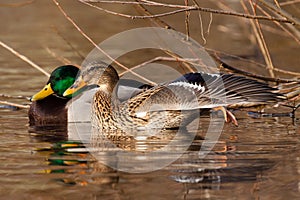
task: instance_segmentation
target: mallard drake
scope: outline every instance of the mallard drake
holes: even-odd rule
[[[66,125],[67,121],[67,111],[66,106],[68,102],[72,97],[72,95],[68,96],[63,96],[63,94],[67,88],[71,86],[74,82],[80,69],[72,65],[65,65],[57,68],[52,72],[48,81],[42,90],[37,93],[31,97],[32,104],[30,106],[28,113],[30,126],[37,125]]]
[[[260,102],[264,104],[279,101],[283,98],[276,90],[261,82],[243,77],[229,74],[209,74],[200,72],[187,74],[174,81],[161,84],[146,90],[130,98],[126,101],[122,102],[117,98],[115,87],[117,85],[119,78],[118,74],[112,66],[100,62],[87,65],[80,73],[75,82],[70,88],[65,91],[64,96],[71,95],[87,85],[96,85],[99,87],[93,98],[92,113],[93,125],[101,129],[107,129],[114,130],[119,129],[123,130],[136,129],[141,130],[149,128],[160,128],[165,129],[176,128],[187,125],[198,116],[200,109],[222,109],[226,115],[226,110],[222,108],[231,104],[235,104],[249,102]]]

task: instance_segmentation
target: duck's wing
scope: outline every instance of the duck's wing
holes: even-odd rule
[[[142,112],[150,111],[171,110],[187,110],[205,108],[211,108],[221,106],[226,106],[230,104],[235,104],[249,102],[259,102],[264,103],[277,102],[285,98],[282,95],[278,93],[276,89],[272,88],[266,84],[250,79],[241,76],[237,76],[229,74],[212,74],[202,73],[189,73],[170,83],[154,87],[143,92],[130,99],[126,102],[126,106],[131,110]]]
[[[118,99],[122,102],[123,102],[131,98],[144,91],[153,87],[153,86],[134,80],[128,79],[120,79],[118,83],[117,90]]]
[[[286,99],[278,90],[269,86],[268,84],[256,81],[256,80],[246,78],[241,76],[237,76],[230,74],[222,74],[221,77],[224,84],[224,87],[226,91],[226,95],[229,100],[229,101],[233,101],[233,103],[237,103],[239,102],[235,102],[237,98],[241,97],[246,99],[246,102],[250,102],[271,103],[278,102],[283,100]]]
[[[210,74],[198,72],[199,73],[192,73],[186,74],[174,81],[175,82],[187,82],[191,84],[197,85],[201,85],[205,87],[205,93],[209,93],[212,99],[222,97],[226,94],[226,101],[228,104],[237,103],[242,101],[251,102],[258,102],[265,103],[276,102],[286,99],[277,89],[271,87],[267,84],[251,79],[242,76],[238,76],[231,74]]]

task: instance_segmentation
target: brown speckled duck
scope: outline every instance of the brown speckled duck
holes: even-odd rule
[[[117,97],[115,88],[119,80],[118,74],[112,66],[99,62],[90,64],[81,70],[80,74],[73,85],[65,91],[64,95],[70,95],[87,85],[97,85],[98,89],[93,98],[92,115],[93,125],[101,129],[109,129],[113,130],[120,129],[124,130],[133,129],[149,129],[153,128],[168,129],[176,128],[187,125],[194,119],[199,116],[199,109],[211,109],[222,110],[226,121],[230,119],[237,125],[234,115],[223,108],[231,104],[241,104],[250,102],[258,102],[265,104],[280,101],[285,98],[274,89],[263,83],[243,77],[230,74],[209,74],[200,72],[187,74],[174,81],[158,85],[142,92],[123,102],[119,101]]]

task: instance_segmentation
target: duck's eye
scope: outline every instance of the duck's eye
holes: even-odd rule
[[[43,89],[46,91],[49,89],[47,88]]]

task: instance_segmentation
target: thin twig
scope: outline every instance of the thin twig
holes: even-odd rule
[[[200,34],[203,41],[204,45],[208,42],[207,41],[204,35],[204,29],[203,22],[201,14],[201,12],[198,13],[198,14],[200,25]]]
[[[282,18],[271,17],[256,15],[252,15],[243,13],[233,12],[222,10],[217,10],[209,8],[205,8],[196,6],[187,6],[179,5],[167,4],[159,3],[151,1],[154,3],[150,6],[160,6],[172,8],[179,8],[178,10],[157,14],[152,15],[150,16],[146,16],[132,15],[120,13],[108,10],[92,4],[87,2],[91,2],[90,1],[78,0],[80,2],[91,7],[93,7],[97,9],[105,12],[111,14],[123,17],[134,19],[142,19],[151,18],[162,17],[172,15],[183,12],[190,11],[199,11],[212,13],[217,14],[231,15],[232,16],[241,17],[251,19],[263,20],[276,21],[284,23],[290,23],[294,25],[300,25],[300,22],[294,19],[293,20]],[[122,1],[100,1],[100,0],[96,2],[105,3],[119,3],[124,4],[124,2]],[[148,5],[150,4],[145,4]]]
[[[267,67],[263,64],[257,62],[253,60],[251,60],[237,56],[229,54],[222,52],[207,48],[204,49],[210,53],[210,55],[217,55],[217,54],[226,56],[232,58],[247,62],[255,65],[258,66],[265,68]],[[274,68],[274,71],[285,74],[289,75],[294,76],[300,77],[300,73],[291,71],[281,70],[283,69]],[[219,60],[218,58],[217,60]]]
[[[190,36],[189,25],[189,23],[190,11],[186,11],[185,14],[185,21],[186,35],[186,40],[188,41]],[[185,5],[188,6],[188,0],[184,0]]]
[[[28,5],[33,3],[35,0],[31,0],[27,1],[19,3],[10,3],[4,4],[6,3],[0,3],[0,7],[20,7]]]
[[[144,66],[148,64],[160,61],[164,61],[177,62],[181,62],[197,65],[197,61],[198,62],[201,60],[199,59],[193,59],[174,57],[165,57],[159,56],[154,58],[153,58],[131,68],[131,70],[134,70]],[[123,71],[125,72],[120,73],[120,77],[121,76],[125,74],[129,72],[127,71]],[[189,72],[196,71],[190,68],[188,70]]]
[[[281,16],[285,18],[293,24],[298,25],[299,27],[300,23],[299,19],[293,17],[293,16],[282,9],[280,9],[274,6],[270,3],[264,0],[258,0],[259,2],[268,8]]]
[[[280,6],[285,6],[293,4],[300,3],[300,0],[292,0],[288,1],[279,3]]]
[[[59,35],[66,43],[71,49],[72,51],[73,52],[77,54],[77,56],[83,60],[85,58],[78,50],[78,49],[73,46],[73,44],[66,39],[62,33],[61,35],[61,32],[55,27],[53,27],[53,29],[57,35]]]
[[[60,11],[69,22],[79,31],[82,35],[83,36],[92,44],[101,52],[108,58],[113,62],[114,62],[119,66],[124,69],[131,72],[134,75],[151,84],[156,84],[150,80],[149,80],[142,76],[134,72],[122,64],[115,60],[108,54],[102,49],[86,34],[75,22],[72,18],[70,18],[64,10],[57,1],[58,0],[52,0],[58,8]]]
[[[157,24],[155,25],[159,25],[158,26],[173,30],[174,30],[174,28],[161,19],[159,18],[148,18],[153,22]],[[137,5],[137,9],[138,7],[145,15],[149,16],[154,15],[147,9],[146,9],[142,3],[138,3]],[[139,0],[135,0],[139,2],[141,1]]]
[[[255,37],[258,44],[260,50],[262,54],[264,59],[267,66],[267,68],[271,77],[274,78],[273,67],[272,63],[269,58],[268,55],[269,55],[268,52],[263,36],[260,28],[259,23],[257,20],[250,20],[250,23]],[[240,2],[242,6],[245,11],[245,12],[249,12],[249,11],[243,0],[240,1]],[[249,3],[252,9],[252,12],[255,12],[255,8],[253,6],[251,2],[253,2],[250,0]]]
[[[51,75],[43,69],[28,58],[25,56],[21,54],[15,50],[11,47],[4,43],[5,42],[0,41],[0,45],[4,48],[11,52],[13,54],[27,63],[47,76],[48,77]]]
[[[24,105],[10,102],[6,101],[1,101],[0,99],[0,104],[2,104],[12,106],[19,108],[23,108],[27,109],[31,106],[27,105]]]
[[[0,97],[5,98],[21,99],[25,99],[29,100],[29,98],[25,96],[20,95],[16,96],[9,95],[5,94],[0,94]]]
[[[299,36],[299,34],[294,34],[289,30],[283,26],[283,25],[278,22],[274,21],[274,23],[278,26],[286,33],[291,37],[299,44],[300,44],[300,38],[296,36]],[[270,16],[261,6],[257,5],[257,8],[260,9],[261,12],[267,16]],[[277,28],[276,30],[278,31]]]
[[[264,37],[260,24],[258,20],[252,20],[250,21],[255,35],[262,53],[267,66],[267,70],[268,70],[271,77],[273,78],[275,77],[274,72],[274,68],[270,54],[266,43]],[[252,12],[256,14],[256,11],[253,4],[250,1],[249,3],[252,9]],[[248,10],[243,2],[244,1],[241,1],[244,8],[248,13]]]
[[[172,52],[166,51],[166,55],[167,54],[173,58],[177,62],[179,62],[183,64],[184,65],[184,69],[188,69],[183,71],[186,73],[189,72],[195,72],[196,70],[192,68],[191,67],[189,64],[199,65],[201,63],[202,65],[202,62],[200,58],[198,59],[193,59],[181,58],[177,56],[177,55]],[[194,63],[190,62],[193,60]]]
[[[238,73],[249,77],[256,78],[261,80],[273,82],[278,83],[292,83],[296,82],[300,83],[300,80],[288,79],[276,78],[268,77],[251,73],[237,68],[230,65],[221,60],[221,58],[215,54],[211,54],[211,55],[221,66],[222,67],[231,71],[235,73]]]
[[[280,5],[277,0],[274,0],[275,3],[278,8],[280,8]]]
[[[47,52],[52,56],[65,65],[73,65],[79,68],[80,68],[82,67],[78,65],[73,63],[73,62],[66,58],[62,56],[59,56],[49,48],[47,46],[46,48]]]

